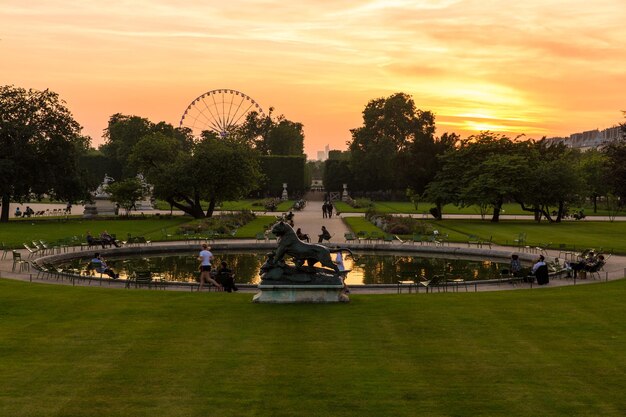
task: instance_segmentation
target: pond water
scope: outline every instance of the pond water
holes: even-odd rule
[[[508,268],[508,264],[484,259],[460,259],[418,256],[414,253],[356,252],[354,258],[344,255],[344,266],[349,272],[345,282],[350,285],[375,284],[396,284],[398,280],[414,279],[417,277],[429,279],[436,275],[443,275],[448,279],[480,280],[498,278],[502,269]],[[107,264],[124,278],[138,270],[149,270],[168,281],[185,282],[195,282],[198,276],[197,252],[192,253],[167,254],[144,256],[133,256],[122,258],[111,257],[106,259]],[[214,266],[224,261],[235,271],[237,283],[256,284],[260,282],[259,269],[265,260],[265,253],[243,252],[228,254],[215,253]],[[81,269],[89,262],[90,258],[78,258],[61,265]]]

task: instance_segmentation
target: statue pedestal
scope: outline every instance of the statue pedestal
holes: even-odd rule
[[[255,295],[253,299],[254,303],[326,303],[349,302],[349,298],[343,292],[343,285],[311,285],[259,284],[257,288],[261,291]]]
[[[103,198],[97,197],[95,199],[95,205],[97,209],[97,214],[99,215],[112,216],[116,215],[116,205],[107,198]]]

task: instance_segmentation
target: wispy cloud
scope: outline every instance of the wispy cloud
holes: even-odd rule
[[[212,86],[229,86],[249,91],[260,102],[304,123],[309,151],[334,140],[341,148],[368,100],[401,91],[413,95],[420,108],[436,111],[441,130],[457,130],[465,135],[486,125],[517,133],[525,129],[529,135],[560,134],[612,124],[620,120],[626,86],[626,60],[621,49],[626,35],[626,4],[621,0],[530,0],[522,2],[471,0],[415,0],[227,1],[122,0],[98,1],[52,0],[4,0],[0,6],[0,75],[5,82],[27,86],[53,88],[82,107],[73,111],[91,135],[97,138],[111,113],[123,111],[174,122],[184,101]],[[149,105],[141,97],[152,97]]]

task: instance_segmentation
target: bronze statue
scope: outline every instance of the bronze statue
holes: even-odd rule
[[[277,236],[278,248],[268,258],[261,272],[263,281],[282,281],[302,283],[332,283],[341,282],[341,274],[345,274],[346,271],[341,272],[331,258],[331,253],[346,251],[352,255],[351,251],[346,248],[331,249],[323,245],[304,242],[299,239],[291,226],[283,221],[279,221],[272,227],[271,232]],[[284,264],[285,255],[292,257],[295,267]],[[317,268],[313,266],[319,262],[324,268]]]

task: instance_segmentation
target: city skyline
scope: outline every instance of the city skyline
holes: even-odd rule
[[[306,153],[311,160],[328,143],[331,149],[345,150],[351,129],[362,125],[361,112],[370,100],[401,92],[411,95],[419,109],[432,111],[436,115],[437,135],[452,131],[465,136],[489,129],[513,136],[524,133],[528,137],[567,136],[575,132],[607,128],[624,121],[621,111],[626,109],[626,59],[621,52],[625,31],[626,4],[618,0],[544,2],[536,0],[513,4],[500,0],[488,2],[473,0],[304,1],[251,3],[234,0],[225,5],[192,0],[183,4],[168,0],[109,1],[104,8],[100,2],[9,0],[0,5],[0,83],[58,92],[95,147],[102,143],[101,134],[113,113],[136,115],[177,125],[186,107],[196,96],[213,89],[236,89],[253,97],[265,110],[273,106],[276,114],[304,124]]]

